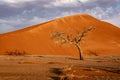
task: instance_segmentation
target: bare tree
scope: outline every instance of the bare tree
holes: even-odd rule
[[[70,34],[66,34],[61,32],[58,32],[58,31],[53,34],[52,35],[52,39],[56,39],[58,41],[63,44],[66,43],[72,44],[75,45],[78,50],[79,54],[80,61],[81,60],[83,60],[83,54],[81,48],[81,44],[80,44],[83,39],[84,38],[86,33],[87,33],[93,29],[95,28],[91,27],[86,29],[85,29],[81,32],[76,32],[76,34],[74,36]]]

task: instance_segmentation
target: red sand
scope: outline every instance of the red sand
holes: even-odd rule
[[[56,55],[65,55],[74,56],[78,56],[78,52],[75,46],[74,45],[70,45],[70,46],[67,44],[64,45],[56,44],[54,42],[51,38],[52,33],[57,30],[58,31],[66,32],[67,33],[71,33],[77,31],[81,31],[91,26],[95,28],[95,30],[93,30],[90,32],[88,32],[85,38],[82,43],[82,49],[84,53],[84,55],[93,55],[95,54],[100,55],[116,54],[120,54],[120,28],[106,22],[101,21],[91,16],[86,14],[81,14],[83,15],[75,15],[57,19],[41,24],[36,25],[23,29],[16,31],[3,34],[0,35],[0,54],[6,54],[7,51],[13,51],[17,50],[20,52],[24,51],[29,54],[33,54]]]

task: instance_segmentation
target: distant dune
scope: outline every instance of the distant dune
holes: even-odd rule
[[[86,35],[81,45],[84,53],[84,55],[102,55],[115,54],[119,54],[120,56],[120,28],[117,27],[109,23],[101,21],[89,15],[85,14],[80,14],[82,15],[74,15],[61,18],[50,21],[45,23],[32,26],[31,26],[27,28],[3,34],[0,35],[0,54],[6,54],[6,52],[14,51],[16,50],[21,52],[24,51],[29,54],[33,54],[50,55],[65,55],[74,56],[78,56],[78,53],[76,48],[74,45],[70,45],[64,44],[65,45],[55,44],[54,42],[51,38],[52,33],[55,31],[59,31],[67,33],[73,33],[71,32],[81,31],[91,26],[95,28],[95,30],[93,30]]]

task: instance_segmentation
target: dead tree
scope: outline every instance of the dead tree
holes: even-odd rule
[[[74,36],[70,34],[66,34],[58,31],[53,34],[52,35],[52,39],[56,39],[58,41],[63,44],[66,43],[75,45],[78,50],[79,54],[79,55],[80,60],[83,60],[83,54],[81,48],[81,42],[85,36],[85,34],[92,30],[93,29],[95,28],[91,27],[86,29],[85,29],[81,32],[76,32],[76,34]]]

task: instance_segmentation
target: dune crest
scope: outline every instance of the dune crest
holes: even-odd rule
[[[74,15],[61,18],[57,19],[51,21],[36,25],[30,27],[15,31],[3,34],[0,35],[0,54],[4,54],[8,51],[15,51],[15,50],[19,51],[23,51],[29,54],[33,54],[50,55],[62,55],[77,56],[79,55],[76,48],[72,45],[70,46],[66,44],[65,45],[55,44],[51,37],[53,31],[59,31],[68,33],[68,34],[73,32],[80,31],[87,28],[91,26],[95,28],[96,29],[92,31],[87,34],[83,42],[82,43],[82,49],[84,53],[84,55],[98,55],[119,54],[120,56],[120,28],[117,27],[109,23],[101,21],[89,15],[85,14],[76,14],[78,15]]]

